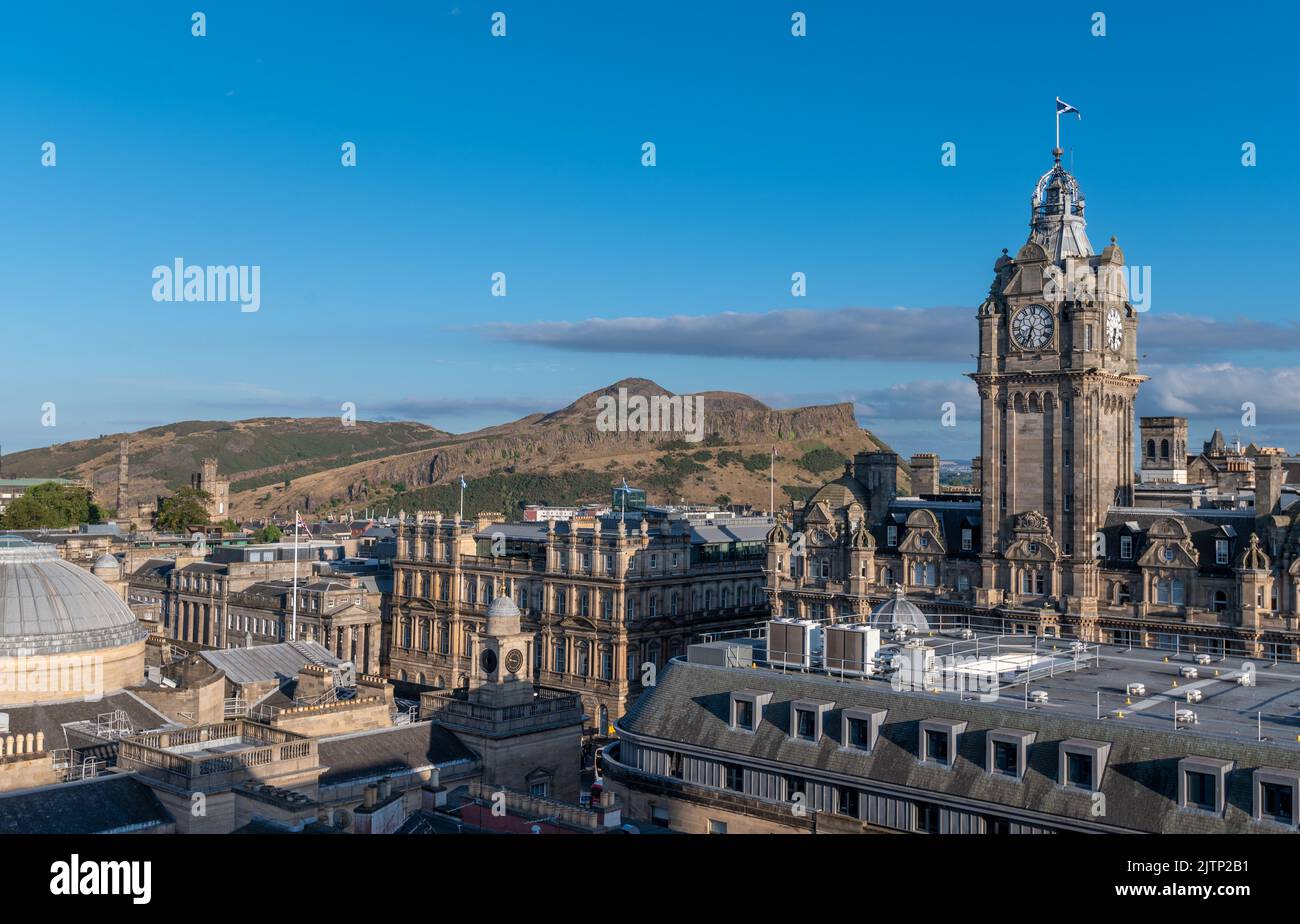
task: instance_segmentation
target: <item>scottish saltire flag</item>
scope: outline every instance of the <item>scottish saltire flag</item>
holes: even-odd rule
[[[295,515],[296,519],[295,526],[296,529],[300,529],[306,532],[311,533],[307,526],[300,513],[296,512]]]
[[[1058,116],[1062,114],[1074,112],[1079,119],[1081,119],[1081,112],[1076,108],[1057,97],[1056,100],[1057,107],[1056,112]]]
[[[462,474],[459,480],[459,487],[463,489],[467,488],[468,486]]]

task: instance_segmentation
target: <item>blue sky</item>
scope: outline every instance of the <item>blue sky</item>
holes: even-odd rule
[[[6,451],[187,419],[336,414],[350,400],[363,418],[417,419],[458,432],[555,407],[624,376],[646,376],[675,391],[740,390],[779,406],[854,400],[861,420],[904,453],[933,449],[955,459],[978,452],[976,403],[962,376],[995,257],[1025,241],[1032,183],[1050,165],[1055,95],[1084,112],[1063,122],[1063,140],[1085,193],[1094,246],[1117,234],[1129,263],[1151,266],[1153,300],[1138,337],[1147,357],[1140,411],[1189,414],[1194,444],[1217,425],[1248,439],[1300,449],[1300,343],[1289,286],[1300,214],[1294,39],[1300,17],[1291,4],[1180,4],[1174,16],[1153,3],[888,5],[814,2],[658,3],[311,3],[28,4],[5,11],[0,61],[4,379],[0,440]],[[261,266],[261,310],[245,314],[234,304],[153,302],[151,270],[178,257],[189,263]],[[1240,426],[1241,402],[1258,404],[1258,428]],[[943,401],[958,403],[958,427],[939,426]],[[793,9],[807,12],[808,36],[790,36]],[[491,297],[491,273],[506,272],[508,296]],[[207,36],[190,35],[194,8],[207,13]],[[807,297],[789,294],[793,271],[807,273]],[[490,36],[493,11],[506,12],[507,36]],[[357,167],[340,166],[343,142],[357,144]],[[940,166],[941,144],[957,144],[957,166]],[[1257,144],[1258,167],[1241,166],[1244,141]],[[57,167],[40,165],[44,141],[57,144]],[[657,145],[657,166],[641,166],[642,142]],[[41,427],[43,402],[57,405],[57,426]],[[1106,36],[1093,37],[1091,13],[1106,12]]]

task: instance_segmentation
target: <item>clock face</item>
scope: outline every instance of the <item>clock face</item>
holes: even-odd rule
[[[1042,349],[1051,342],[1054,328],[1054,320],[1050,311],[1044,305],[1029,305],[1021,310],[1013,317],[1011,325],[1011,334],[1013,341],[1023,349]]]
[[[1107,315],[1105,328],[1107,344],[1112,351],[1116,352],[1120,350],[1123,340],[1123,322],[1119,309],[1111,308]]]
[[[507,671],[512,674],[516,674],[523,667],[523,655],[519,649],[512,649],[506,654],[505,661],[505,666]]]
[[[485,674],[495,674],[497,667],[497,656],[495,651],[491,649],[485,649],[480,656],[480,664]]]

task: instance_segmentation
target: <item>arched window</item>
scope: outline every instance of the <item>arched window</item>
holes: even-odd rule
[[[1212,606],[1215,613],[1221,613],[1227,610],[1228,606],[1228,596],[1225,590],[1219,590],[1214,593]]]
[[[1161,441],[1161,459],[1167,459],[1170,457],[1170,450],[1169,441],[1166,439]]]
[[[1150,439],[1147,441],[1146,454],[1148,458],[1154,459],[1156,452],[1154,439]]]

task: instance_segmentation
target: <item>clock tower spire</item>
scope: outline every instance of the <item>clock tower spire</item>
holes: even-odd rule
[[[1086,232],[1085,200],[1077,179],[1060,164],[1061,149],[1055,148],[1052,167],[1039,178],[1031,196],[1028,240],[1012,258],[1005,249],[994,265],[994,279],[977,315],[980,343],[974,379],[981,399],[982,509],[982,557],[981,602],[1038,605],[1052,602],[1079,615],[1095,614],[1097,594],[1095,541],[1110,506],[1132,504],[1134,401],[1143,376],[1138,375],[1136,345],[1137,313],[1128,301],[1122,252],[1114,240],[1096,255]]]

